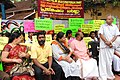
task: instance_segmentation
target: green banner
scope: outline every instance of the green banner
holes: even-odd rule
[[[52,30],[52,25],[53,21],[48,19],[35,19],[35,30]]]
[[[94,22],[95,21],[91,20],[87,23],[90,24],[94,24]]]
[[[3,66],[1,61],[0,64],[0,71],[3,71]]]
[[[77,28],[81,28],[81,25],[84,24],[84,18],[69,18],[69,27],[75,28],[73,27]]]
[[[116,24],[117,20],[117,18],[114,18],[113,23],[114,24]]]
[[[74,38],[77,31],[78,33],[78,28],[66,28],[62,29],[62,32],[66,33],[67,30],[71,30],[72,31],[72,35]]]

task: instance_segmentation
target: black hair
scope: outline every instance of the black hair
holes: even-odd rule
[[[44,38],[46,33],[45,31],[40,31],[42,32],[38,32],[37,35],[37,40],[39,36],[40,35],[44,35]]]
[[[99,31],[95,31],[96,36],[98,32]]]
[[[22,35],[19,33],[12,33],[9,38],[9,39],[8,43],[12,43],[13,41],[14,40]]]
[[[63,32],[59,32],[57,35],[56,41],[57,40],[58,42],[60,38],[61,39],[64,35],[64,33]]]
[[[66,36],[67,38],[69,34],[72,34],[72,31],[71,30],[67,30],[66,32]]]
[[[56,41],[57,40],[59,42],[63,49],[65,53],[69,53],[70,52],[69,48],[68,48],[59,41],[59,39],[61,39],[64,35],[64,33],[63,32],[59,32],[57,35]]]
[[[52,36],[52,40],[54,40],[54,35],[55,37],[56,33],[53,33]]]
[[[91,34],[94,33],[95,35],[95,32],[93,31],[91,31],[89,36],[91,37]]]
[[[1,33],[3,37],[5,35],[7,37],[11,36],[9,35],[11,34],[7,31],[4,31]]]

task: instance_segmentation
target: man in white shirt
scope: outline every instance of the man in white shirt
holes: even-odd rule
[[[119,30],[116,25],[112,24],[113,20],[113,18],[111,15],[107,16],[106,23],[107,24],[103,24],[100,28],[99,32],[98,33],[100,37],[100,44],[99,59],[99,68],[100,76],[100,80],[113,80],[115,78],[113,73],[112,70],[112,62],[114,54],[114,46],[115,46],[114,42],[119,34]]]

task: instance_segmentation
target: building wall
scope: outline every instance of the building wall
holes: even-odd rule
[[[102,15],[97,17],[97,19],[106,19],[106,16],[109,14],[113,15],[113,16],[118,18],[119,20],[120,18],[120,7],[114,7],[114,8],[111,6],[109,6],[105,8],[101,8],[97,9],[101,11],[98,12],[101,12]],[[87,19],[96,19],[95,15],[94,17],[92,16],[91,15],[90,11],[89,10],[87,13],[84,13],[84,18]]]

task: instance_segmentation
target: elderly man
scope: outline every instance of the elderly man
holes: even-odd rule
[[[81,66],[82,66],[81,70],[82,78],[84,78],[86,80],[97,80],[98,76],[99,77],[98,73],[98,69],[96,60],[92,58],[91,57],[90,59],[89,52],[83,39],[83,36],[82,32],[77,32],[75,36],[77,38],[71,42],[70,46],[74,53],[73,53],[77,59],[79,59],[81,62]]]
[[[114,45],[115,47],[114,43],[115,39],[116,41],[117,35],[119,35],[119,30],[116,25],[112,24],[113,20],[113,16],[109,15],[108,17],[107,15],[106,24],[101,25],[100,29],[98,33],[100,37],[100,44],[99,59],[99,68],[100,76],[100,80],[113,80],[115,78],[112,71],[112,66],[111,68],[114,52]]]

